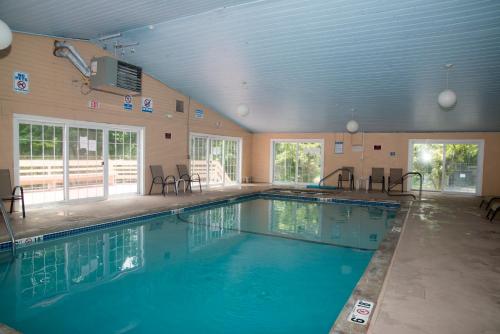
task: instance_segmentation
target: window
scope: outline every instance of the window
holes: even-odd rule
[[[323,149],[323,141],[319,140],[294,141],[280,140],[274,140],[271,142],[272,148],[272,169],[271,171],[273,183],[294,183],[298,184],[313,183],[318,183],[322,177]]]
[[[409,150],[410,154],[409,161],[409,170],[419,172],[423,175],[423,190],[449,192],[480,194],[481,190],[483,145],[483,141],[442,141],[420,140],[411,140]],[[418,177],[413,177],[411,181],[411,188],[417,190],[419,187],[419,181]]]
[[[190,164],[191,174],[199,174],[203,185],[207,186],[236,184],[240,182],[241,168],[240,160],[241,148],[241,139],[237,138],[198,134],[192,134],[190,144]]]

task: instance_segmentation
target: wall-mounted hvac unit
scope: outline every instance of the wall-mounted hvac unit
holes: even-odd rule
[[[94,58],[91,60],[90,73],[90,85],[91,89],[122,95],[141,95],[142,89],[142,69],[139,67],[110,57],[104,56],[105,57]]]

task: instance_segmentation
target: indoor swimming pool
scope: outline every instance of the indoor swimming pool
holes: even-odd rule
[[[0,266],[0,322],[25,333],[222,333],[328,333],[396,216],[397,208],[301,201],[255,196],[233,201],[227,204],[177,212],[107,229],[98,230],[18,249],[15,259],[11,262],[6,255]]]

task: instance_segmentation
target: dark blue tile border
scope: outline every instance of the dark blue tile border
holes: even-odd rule
[[[291,200],[305,202],[310,202],[364,206],[369,206],[382,207],[388,209],[397,209],[401,206],[398,202],[384,201],[371,201],[361,200],[343,199],[331,197],[317,197],[287,194],[279,194],[271,192],[260,192],[258,193],[247,194],[205,203],[197,204],[187,207],[162,211],[126,218],[116,220],[67,230],[49,233],[39,236],[31,237],[31,238],[16,239],[16,245],[25,246],[32,243],[33,239],[37,242],[52,240],[97,230],[104,229],[120,225],[134,223],[148,219],[159,217],[164,217],[174,215],[182,212],[186,213],[229,204],[234,204],[253,199],[286,200]],[[0,243],[0,251],[12,249],[12,241]],[[26,239],[31,241],[26,243]]]

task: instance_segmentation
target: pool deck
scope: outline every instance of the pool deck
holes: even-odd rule
[[[493,224],[484,219],[484,211],[478,209],[479,199],[472,197],[424,193],[423,200],[413,202],[390,268],[368,329],[369,333],[381,334],[402,333],[497,333],[500,326],[500,224],[498,217]],[[55,205],[27,210],[27,218],[23,220],[18,212],[13,215],[13,225],[17,238],[21,238],[84,226],[157,211],[162,211],[270,189],[270,185],[247,185],[239,187],[212,190],[199,193],[162,196],[133,196],[97,201]],[[337,197],[370,200],[400,200],[380,193],[342,192]],[[3,223],[0,227],[0,242],[8,239]]]

